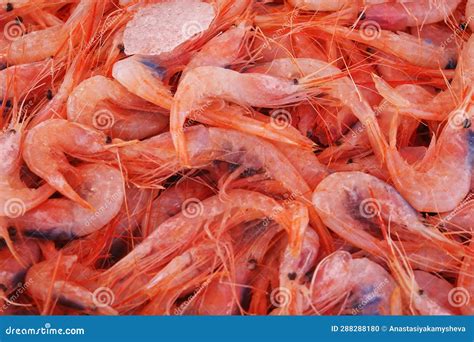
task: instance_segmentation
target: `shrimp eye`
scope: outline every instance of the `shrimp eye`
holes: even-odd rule
[[[472,123],[470,119],[468,118],[466,118],[463,123],[463,127],[466,129],[471,127]]]
[[[47,99],[50,100],[53,98],[53,94],[51,90],[52,89],[48,89],[46,95]]]
[[[451,58],[445,68],[446,69],[451,69],[449,70],[455,69],[457,65],[457,61],[456,61],[452,59]]]
[[[107,136],[106,139],[106,144],[108,144],[112,143],[112,138],[109,136]]]
[[[366,19],[366,15],[365,12],[359,12],[358,16],[360,20],[364,20]]]
[[[297,276],[296,272],[290,272],[292,273],[288,273],[288,276],[287,274],[289,280],[295,280]]]
[[[119,48],[120,53],[124,53],[125,49],[124,44],[121,43],[117,45],[118,50]]]
[[[353,163],[353,159],[351,158],[347,160],[347,164],[352,164]]]
[[[15,237],[17,234],[17,229],[15,227],[11,226],[7,228],[8,232],[8,233],[10,237],[11,238]]]
[[[0,284],[0,290],[4,291],[3,292],[7,291],[7,287],[3,284]]]
[[[466,29],[467,25],[466,23],[460,23],[459,25],[460,29],[464,31]]]
[[[299,83],[298,79],[293,79],[293,83],[294,85],[298,85]]]
[[[424,290],[421,289],[418,291],[419,295],[423,295],[424,294]]]
[[[8,12],[13,10],[14,9],[13,4],[9,3],[7,3],[6,6],[6,11]]]

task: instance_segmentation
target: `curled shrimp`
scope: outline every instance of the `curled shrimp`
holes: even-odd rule
[[[293,6],[304,10],[321,11],[338,11],[347,6],[353,5],[351,1],[345,0],[336,0],[332,1],[324,0],[289,0],[288,2]]]
[[[101,76],[94,76],[80,83],[68,97],[67,107],[68,119],[73,122],[78,122],[82,124],[90,126],[108,133],[113,137],[128,140],[137,139],[141,139],[158,134],[167,126],[168,119],[165,115],[161,115],[152,105],[130,93],[122,86],[116,82]],[[105,101],[113,102],[112,106],[107,106],[101,109],[99,105]]]
[[[395,146],[395,137],[396,131],[392,131],[390,146],[386,154],[387,167],[396,188],[416,210],[430,212],[447,212],[456,208],[470,191],[472,171],[472,157],[474,142],[474,132],[469,126],[474,114],[474,110],[470,105],[472,91],[470,92],[465,101],[458,110],[454,111],[449,117],[448,121],[437,142],[435,156],[432,160],[422,161],[415,167],[411,165],[401,157]]]
[[[419,220],[417,212],[407,203],[393,187],[374,177],[360,172],[343,172],[330,175],[319,184],[313,195],[313,204],[324,222],[330,229],[353,245],[363,249],[375,255],[383,257],[386,249],[383,243],[367,231],[374,224],[376,228],[380,223],[379,216],[385,220],[390,220],[390,224],[400,226],[405,230],[425,239],[428,245],[441,246],[458,255],[463,250],[461,245],[443,235],[440,231],[431,229],[426,226]],[[337,217],[333,216],[334,211],[338,213]]]
[[[350,283],[351,291],[343,313],[355,315],[388,315],[391,311],[391,295],[395,288],[395,282],[391,275],[381,266],[374,262],[366,258],[352,260],[350,270]]]
[[[0,71],[0,93],[3,99],[13,98],[14,97],[21,98],[29,92],[32,84],[38,83],[49,75],[46,72],[50,62],[48,61],[42,61],[39,62],[12,66]]]
[[[95,209],[87,209],[69,199],[50,199],[33,210],[31,210],[15,221],[17,226],[24,231],[26,235],[55,240],[67,240],[87,235],[103,227],[114,217],[118,214],[123,202],[123,187],[121,173],[113,167],[97,164],[84,164],[75,169],[81,182],[71,182],[72,188],[88,203]]]
[[[66,307],[73,308],[90,314],[111,315],[118,313],[108,305],[101,303],[93,292],[95,289],[91,289],[86,287],[87,282],[91,283],[91,278],[95,277],[95,272],[84,267],[77,262],[77,256],[62,255],[60,253],[57,258],[46,260],[36,264],[29,269],[26,275],[26,281],[30,282],[37,285],[28,287],[28,291],[33,298],[44,304],[47,313],[52,305],[56,305],[56,302]]]
[[[16,218],[47,200],[54,192],[53,188],[46,184],[41,185],[36,189],[27,187],[20,178],[20,169],[22,164],[21,156],[22,142],[24,134],[24,124],[16,124],[14,128],[8,129],[0,134],[0,157],[2,161],[0,168],[0,218]]]
[[[23,158],[30,169],[63,195],[87,208],[91,208],[90,204],[79,196],[73,189],[66,179],[64,175],[69,174],[73,175],[77,173],[74,167],[70,165],[65,154],[78,158],[91,156],[105,151],[104,146],[107,140],[105,135],[80,124],[70,122],[60,119],[51,119],[40,124],[29,131],[25,140],[23,154]]]
[[[170,121],[170,131],[178,154],[185,165],[189,165],[190,160],[186,150],[186,141],[183,129],[186,119],[195,111],[206,106],[205,101],[213,97],[217,97],[246,106],[279,106],[294,102],[304,96],[303,87],[297,85],[290,81],[260,74],[242,74],[234,71],[216,67],[198,67],[188,72],[178,87],[171,110]]]

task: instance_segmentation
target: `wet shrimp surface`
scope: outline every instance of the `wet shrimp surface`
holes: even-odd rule
[[[474,315],[474,0],[406,1],[293,0],[279,1],[229,0],[109,0],[47,1],[11,1],[0,9],[0,127],[0,313],[12,315]]]

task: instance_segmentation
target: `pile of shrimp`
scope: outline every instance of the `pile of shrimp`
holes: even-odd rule
[[[1,0],[0,83],[1,102],[0,169],[0,313],[10,315],[474,315],[474,125],[474,0],[296,0],[276,1],[230,0],[114,0]]]

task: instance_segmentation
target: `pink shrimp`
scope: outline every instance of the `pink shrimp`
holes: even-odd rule
[[[473,272],[474,268],[474,257],[471,255],[464,258],[461,270],[458,276],[457,283],[457,288],[453,289],[453,292],[450,293],[451,297],[451,304],[460,307],[461,312],[466,315],[474,315],[474,276]],[[474,251],[474,241],[472,237],[469,246],[470,251]]]
[[[405,201],[394,188],[374,177],[360,172],[344,172],[333,174],[324,179],[318,186],[313,195],[313,204],[324,222],[330,229],[353,245],[363,249],[375,255],[383,257],[385,248],[383,243],[367,231],[372,226],[377,227],[380,223],[378,215],[385,220],[390,220],[390,224],[402,227],[409,232],[426,239],[426,243],[431,246],[442,246],[456,255],[463,255],[463,249],[461,245],[445,236],[440,231],[427,228],[419,219],[417,213]],[[337,217],[333,216],[334,211],[338,213]]]
[[[459,109],[451,114],[446,125],[437,142],[436,149],[436,157],[431,160],[421,161],[418,168],[408,164],[400,155],[396,148],[396,131],[392,130],[390,146],[386,154],[387,167],[396,188],[416,210],[430,212],[447,212],[456,208],[470,191],[472,170],[473,139],[474,133],[470,125],[474,112],[474,107],[470,107],[471,92]]]
[[[362,26],[365,21],[375,21],[384,29],[395,31],[400,31],[404,30],[408,27],[430,24],[445,20],[460,4],[461,0],[436,1],[428,0],[422,0],[415,2],[391,3],[381,3],[368,6],[363,15]]]
[[[17,64],[36,62],[55,55],[67,46],[68,39],[71,38],[74,45],[78,44],[83,39],[87,39],[101,15],[93,16],[89,16],[90,13],[99,13],[104,11],[106,2],[99,2],[81,1],[72,12],[69,18],[64,25],[58,25],[42,30],[29,33],[14,40],[10,43],[6,53],[6,59],[8,63]]]
[[[33,89],[36,84],[40,83],[40,81],[45,81],[49,76],[47,72],[51,61],[42,61],[40,62],[12,66],[0,71],[0,95],[4,100],[15,97],[17,98],[21,98],[26,95]]]
[[[23,158],[30,169],[63,195],[87,208],[91,208],[91,206],[75,192],[67,181],[64,175],[69,174],[73,175],[77,172],[74,167],[70,165],[65,154],[78,158],[90,156],[107,151],[104,148],[107,139],[105,135],[80,124],[74,123],[59,119],[51,119],[40,124],[29,131],[26,137],[23,153]]]
[[[24,125],[18,124],[0,134],[0,158],[2,162],[0,166],[0,217],[13,218],[19,217],[28,211],[44,202],[54,193],[54,189],[48,185],[42,185],[35,189],[27,187],[22,181],[20,177],[21,157],[21,153]]]
[[[69,199],[50,199],[33,210],[31,210],[15,221],[17,227],[24,231],[26,235],[42,238],[56,240],[67,240],[87,235],[103,227],[114,217],[119,213],[123,200],[123,187],[121,173],[114,168],[104,165],[86,164],[77,167],[76,171],[80,181],[71,182],[72,188],[77,193],[95,209],[93,210],[86,209]]]
[[[472,32],[473,30],[474,32],[474,1],[470,0],[468,0],[466,4],[466,13],[465,15],[469,26]]]
[[[197,180],[191,179],[184,179],[173,186],[163,191],[152,203],[149,216],[144,217],[142,225],[144,230],[146,226],[151,228],[145,230],[151,233],[154,229],[158,227],[169,218],[174,216],[180,212],[184,206],[192,203],[192,201],[201,201],[212,195],[213,193],[212,189],[207,185],[201,183]]]
[[[123,86],[131,93],[136,95],[139,97],[165,109],[171,109],[172,96],[170,91],[162,81],[165,73],[165,70],[150,59],[147,59],[143,57],[133,56],[115,63],[113,67],[112,74],[113,78],[119,82]]]
[[[80,83],[69,96],[67,104],[68,120],[90,126],[108,133],[114,137],[128,140],[137,139],[141,139],[158,134],[167,126],[168,120],[166,116],[160,114],[157,108],[127,91],[126,89],[116,82],[101,76],[94,76]],[[104,108],[99,105],[105,101],[109,101],[113,102],[113,106],[108,105]],[[106,91],[99,91],[103,89]]]
[[[236,102],[240,105],[274,107],[296,102],[304,96],[303,88],[292,82],[269,76],[258,74],[243,74],[230,70],[214,67],[198,67],[188,72],[178,87],[171,110],[170,123],[170,129],[177,152],[184,165],[189,165],[189,157],[186,151],[186,141],[183,129],[185,121],[194,111],[206,106],[205,101],[213,97],[218,97],[224,100]]]
[[[388,315],[391,311],[391,303],[390,298],[395,288],[396,284],[394,280],[388,272],[383,267],[372,261],[366,258],[356,259],[351,261],[350,277],[351,291],[343,313],[355,315]]]
[[[49,306],[54,305],[58,302],[59,304],[79,310],[89,314],[112,315],[117,314],[115,310],[107,303],[103,304],[97,296],[105,295],[99,292],[104,290],[97,286],[98,292],[92,292],[96,289],[85,288],[85,284],[89,283],[87,286],[95,285],[89,281],[95,276],[95,272],[88,269],[77,263],[77,256],[65,256],[58,254],[57,258],[44,261],[36,264],[29,269],[26,276],[26,281],[36,285],[28,287],[28,291],[32,297],[41,302],[45,305],[45,311],[49,312]],[[106,297],[109,294],[105,293]]]

